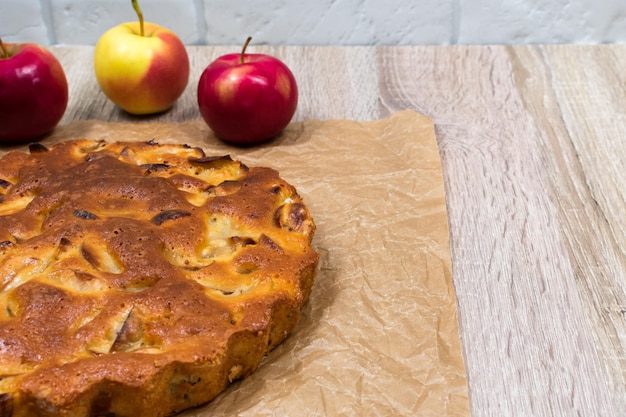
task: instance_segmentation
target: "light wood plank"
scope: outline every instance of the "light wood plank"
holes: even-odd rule
[[[390,112],[402,108],[413,108],[433,118],[437,126],[446,182],[452,245],[454,276],[459,304],[459,313],[471,391],[472,411],[475,416],[501,415],[516,416],[539,415],[615,415],[611,393],[595,347],[595,341],[584,304],[578,292],[573,269],[559,227],[559,220],[544,179],[544,167],[538,149],[543,135],[527,112],[517,87],[510,59],[503,47],[435,47],[407,49],[383,49],[380,56],[384,103]]]
[[[543,133],[539,146],[551,197],[556,208],[560,227],[570,255],[577,285],[590,320],[602,363],[608,374],[617,415],[626,415],[626,252],[626,191],[623,180],[626,167],[626,149],[623,145],[626,125],[626,79],[625,66],[626,46],[568,47],[552,46],[540,48],[515,48],[510,51],[526,106]]]

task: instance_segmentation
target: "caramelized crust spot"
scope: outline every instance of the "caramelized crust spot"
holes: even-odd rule
[[[0,393],[0,417],[11,417],[13,414],[13,395],[9,393]]]
[[[182,210],[165,210],[153,217],[151,220],[152,223],[158,226],[162,225],[166,221],[170,221],[185,217],[193,215],[190,212]]]
[[[98,216],[88,211],[84,210],[75,209],[72,214],[77,218],[85,220],[94,220],[98,219]]]
[[[33,144],[29,144],[28,148],[30,153],[32,154],[48,152],[50,150],[42,144],[40,143],[31,143]]]

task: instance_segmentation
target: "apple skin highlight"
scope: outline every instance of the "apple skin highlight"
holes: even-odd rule
[[[50,131],[55,127],[64,115],[68,102],[68,84],[63,68],[57,59],[46,49],[38,45],[30,43],[20,44],[11,44],[5,43],[4,46],[11,56],[4,58],[0,58],[0,142],[7,143],[16,143],[25,142],[37,139]]]
[[[139,22],[128,22],[110,29],[102,35],[96,46],[94,54],[94,69],[98,83],[107,97],[121,108],[130,113],[139,115],[156,113],[168,110],[182,94],[187,86],[190,70],[188,55],[182,42],[172,31],[150,22],[144,22],[145,36],[140,36]]]
[[[262,54],[246,54],[242,63],[240,54],[229,54],[218,58],[205,69],[200,78],[197,91],[199,110],[205,121],[218,137],[225,141],[237,144],[255,144],[269,140],[277,135],[289,124],[296,110],[298,99],[298,90],[295,78],[287,66],[279,60],[271,56]]]

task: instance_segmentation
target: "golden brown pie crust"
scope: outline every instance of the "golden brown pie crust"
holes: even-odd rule
[[[30,153],[13,151],[0,158],[0,416],[112,416],[155,417],[168,415],[210,401],[231,382],[251,374],[270,350],[283,341],[299,320],[301,307],[308,301],[319,257],[310,244],[316,226],[297,191],[271,168],[249,167],[227,156],[209,157],[199,148],[168,144],[78,140],[62,142],[53,146],[31,145]]]

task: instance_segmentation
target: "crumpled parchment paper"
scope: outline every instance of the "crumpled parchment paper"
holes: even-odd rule
[[[441,164],[432,120],[408,109],[382,120],[366,122],[340,120],[294,122],[274,141],[256,147],[238,148],[221,143],[201,120],[175,124],[151,123],[114,124],[95,121],[81,121],[58,127],[42,144],[75,138],[115,140],[151,140],[184,143],[204,148],[208,155],[228,155],[247,164],[273,167],[303,195],[317,225],[314,244],[322,255],[314,289],[301,321],[289,338],[269,355],[253,375],[232,385],[208,405],[181,413],[186,417],[235,416],[470,416],[467,383],[459,336],[455,295],[452,282],[448,229]]]

